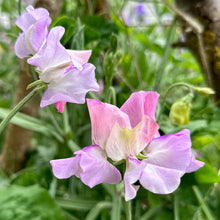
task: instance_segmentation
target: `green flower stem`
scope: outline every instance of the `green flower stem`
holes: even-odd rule
[[[114,188],[115,190],[113,191],[115,191],[113,195],[112,203],[112,207],[111,220],[120,220],[121,218],[121,192],[118,192],[117,187],[117,185],[115,185]]]
[[[27,86],[27,90],[34,87],[41,85],[43,85],[44,82],[41,80],[37,80]]]
[[[155,74],[155,83],[154,90],[159,91],[160,89],[160,84],[163,77],[164,70],[168,62],[171,48],[172,48],[171,43],[173,40],[175,36],[176,30],[176,19],[174,19],[171,25],[169,32],[167,36],[166,42],[164,50],[164,53],[160,61],[160,63],[157,72]]]
[[[196,197],[200,204],[202,209],[207,217],[208,219],[209,220],[215,220],[215,219],[212,214],[209,208],[206,204],[198,187],[197,186],[193,186],[192,188]]]
[[[161,102],[161,109],[158,116],[157,117],[157,121],[159,122],[160,117],[163,111],[165,102],[168,95],[171,90],[175,87],[182,86],[187,87],[190,91],[191,93],[193,90],[193,86],[189,85],[191,84],[184,83],[180,82],[182,83],[176,83],[170,86],[167,90],[164,96],[163,97],[162,101]]]
[[[126,220],[132,220],[131,204],[131,201],[127,201],[129,202],[125,202],[125,206]]]
[[[35,95],[42,89],[46,87],[44,86],[39,86],[41,87],[37,87],[31,91],[28,95],[21,100],[11,111],[2,121],[0,125],[0,135],[2,132],[13,117],[25,104],[26,103]]]
[[[116,93],[114,87],[110,86],[107,93],[107,103],[112,103],[110,104],[116,105]]]
[[[180,220],[179,215],[179,211],[178,207],[179,201],[177,195],[174,195],[174,220]]]

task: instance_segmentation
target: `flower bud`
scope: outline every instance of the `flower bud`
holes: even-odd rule
[[[206,87],[201,87],[203,88],[199,87],[193,87],[193,89],[199,93],[201,95],[210,95],[215,94],[215,91],[213,89]]]
[[[180,99],[174,103],[171,107],[169,116],[172,122],[179,125],[185,125],[189,123],[190,113],[191,103],[192,97],[193,99],[193,94],[190,94]]]

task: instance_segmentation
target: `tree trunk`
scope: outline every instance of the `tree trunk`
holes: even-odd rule
[[[92,8],[93,2],[93,0],[84,0],[86,8],[86,14],[88,14],[95,13],[93,14],[99,15],[103,17],[108,19],[110,18],[109,9],[109,5],[108,0],[97,0],[96,3],[94,10],[94,12]]]
[[[10,175],[10,174],[18,171],[23,168],[26,162],[27,158],[26,156],[28,151],[32,148],[31,141],[34,132],[31,131],[12,124],[10,124],[6,132],[6,138],[2,153],[0,156],[0,167],[4,170],[6,174]],[[31,83],[33,79],[30,73],[30,69],[25,58],[20,61],[20,71],[19,80],[16,88],[14,105],[15,105],[26,96],[29,91],[26,90],[27,85]],[[50,17],[55,17],[59,15],[63,4],[63,0],[35,0],[35,8],[39,7],[43,7],[47,9],[50,13]],[[39,106],[39,96],[35,96],[27,103],[25,105],[20,111],[31,116],[36,117],[38,112]]]
[[[218,106],[220,106],[220,102],[216,102],[220,100],[220,1],[218,0],[176,0],[176,4],[179,9],[194,18],[202,24],[204,28],[202,35],[202,37],[206,59],[208,66],[209,73],[206,72],[208,71],[204,68],[204,64],[201,58],[202,55],[198,45],[198,40],[196,34],[192,30],[187,23],[182,21],[180,17],[183,30],[186,37],[186,44],[189,49],[191,49],[194,54],[201,64],[203,70],[206,75],[209,74],[208,81],[208,85],[215,90],[214,99]]]

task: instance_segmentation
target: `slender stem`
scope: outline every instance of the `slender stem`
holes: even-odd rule
[[[166,0],[161,0],[172,10],[180,17],[184,20],[194,29],[196,33],[202,33],[203,31],[203,26],[196,20],[191,16],[182,11],[173,4]]]
[[[213,88],[212,75],[209,64],[208,65],[208,60],[207,55],[205,50],[203,41],[202,36],[200,33],[197,33],[198,43],[199,51],[202,65],[208,85],[209,86],[212,88]]]
[[[174,220],[180,220],[179,215],[178,203],[179,203],[177,195],[174,195]]]
[[[21,14],[21,0],[19,0],[18,3],[18,11],[20,17]]]
[[[111,85],[108,90],[107,97],[107,103],[112,103],[110,104],[116,105],[116,94],[115,90]]]
[[[34,82],[29,84],[26,89],[28,90],[29,89],[35,87],[39,85],[43,85],[45,83],[43,81],[39,79],[39,80],[34,81]]]
[[[162,210],[163,206],[164,205],[157,205],[155,206],[154,206],[147,211],[144,215],[140,217],[140,220],[150,220],[155,216]]]
[[[132,220],[131,204],[131,201],[127,201],[129,202],[125,202],[125,208],[126,216],[126,220]]]
[[[165,48],[163,56],[160,61],[159,67],[156,73],[155,74],[155,81],[154,90],[155,90],[159,91],[160,85],[161,80],[163,77],[164,70],[168,61],[170,53],[171,46],[171,42],[173,39],[175,35],[176,29],[176,24],[175,26],[176,20],[177,19],[174,19],[170,28],[169,32],[167,36]]]
[[[215,220],[215,219],[212,214],[209,208],[206,204],[198,187],[197,186],[193,186],[192,188],[194,192],[197,199],[201,205],[202,210],[203,210],[206,215],[208,219],[209,220]]]
[[[9,122],[13,117],[27,102],[42,89],[45,87],[37,87],[33,90],[18,103],[10,112],[2,121],[0,125],[0,135],[2,132],[5,128]]]
[[[193,87],[190,85],[186,83],[182,83],[183,82],[179,83],[176,83],[170,86],[167,90],[164,96],[163,97],[162,101],[161,102],[161,109],[159,115],[157,116],[157,120],[159,123],[159,120],[163,111],[164,105],[167,97],[170,91],[175,87],[182,86],[186,87],[192,92]]]
[[[117,185],[115,185],[114,188],[115,188],[112,203],[112,207],[111,220],[120,220],[121,218],[120,213],[121,215],[121,193],[118,193],[117,189]]]
[[[134,47],[128,31],[128,27],[126,26],[125,25],[126,31],[127,40],[130,50],[131,53],[133,58],[134,63],[133,61],[135,67],[138,80],[140,87],[141,88],[143,88],[144,84],[143,86],[143,80],[141,78],[141,71],[137,62],[137,57],[135,52],[135,48]]]

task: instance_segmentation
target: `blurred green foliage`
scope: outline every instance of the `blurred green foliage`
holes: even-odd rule
[[[157,1],[153,2],[157,19],[156,23],[140,27],[129,27],[125,25],[121,17],[121,11],[126,1],[119,1],[109,0],[111,21],[106,19],[99,15],[94,14],[92,9],[90,15],[85,15],[85,6],[81,0],[73,1],[65,0],[60,17],[54,18],[51,27],[61,25],[65,27],[66,32],[61,41],[66,48],[77,49],[89,49],[93,51],[90,61],[96,66],[97,79],[103,87],[103,93],[88,93],[89,98],[98,98],[103,101],[112,100],[109,91],[114,88],[116,95],[117,106],[121,106],[133,91],[144,90],[157,90],[162,95],[158,105],[157,114],[161,134],[173,133],[186,128],[191,129],[192,147],[196,155],[207,164],[197,172],[184,175],[180,186],[177,191],[169,195],[156,195],[142,188],[138,192],[137,198],[132,201],[132,212],[135,219],[174,220],[205,220],[217,219],[220,215],[220,178],[218,174],[220,166],[220,111],[211,101],[209,96],[202,96],[195,92],[191,105],[190,116],[188,125],[177,125],[172,123],[169,117],[170,109],[173,103],[189,94],[189,90],[182,87],[177,87],[168,94],[164,106],[160,103],[169,86],[178,82],[183,82],[203,87],[206,85],[199,65],[191,53],[187,49],[173,47],[172,43],[179,42],[181,31],[177,22],[163,23],[162,18],[167,13],[173,20],[174,16],[165,5]],[[80,148],[91,144],[90,123],[88,112],[86,105],[68,104],[63,116],[55,111],[54,105],[39,110],[38,120],[22,114],[17,114],[11,122],[25,128],[30,128],[35,132],[33,140],[34,149],[28,154],[28,162],[23,170],[9,177],[0,172],[0,219],[5,220],[67,219],[71,220],[82,219],[125,219],[124,201],[119,195],[123,195],[123,187],[102,184],[91,189],[84,185],[75,177],[65,180],[58,180],[53,177],[49,163],[51,159],[58,158],[71,157],[74,151]],[[1,0],[1,16],[6,15],[7,25],[0,23],[0,116],[1,120],[11,107],[17,79],[19,75],[18,68],[18,59],[14,56],[13,44],[18,35],[19,31],[14,22],[18,14],[18,1]],[[21,11],[25,11],[25,2],[21,3]],[[4,135],[0,139],[1,148],[4,142]]]

